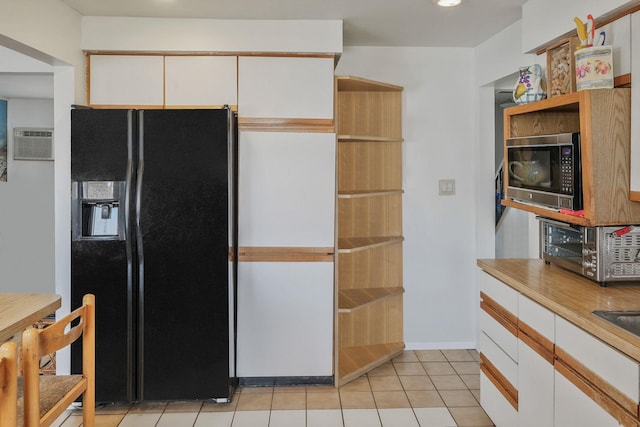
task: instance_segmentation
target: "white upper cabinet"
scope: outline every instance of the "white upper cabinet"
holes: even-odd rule
[[[165,61],[165,103],[167,107],[186,106],[220,106],[225,105],[233,106],[237,105],[237,56],[166,56]]]
[[[256,118],[271,118],[332,119],[334,107],[333,103],[334,85],[334,58],[268,57],[239,57],[238,86],[238,113],[240,117]]]
[[[93,105],[124,106],[157,106],[161,107],[164,103],[164,58],[160,56],[108,55],[90,55],[90,84],[89,103]]]
[[[595,30],[594,44],[598,41],[600,32],[605,32],[604,40],[604,44],[613,46],[613,53],[612,55],[614,76],[620,76],[631,72],[631,19],[630,15],[626,15],[606,25]]]

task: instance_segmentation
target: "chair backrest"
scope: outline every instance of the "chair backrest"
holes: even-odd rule
[[[18,386],[17,373],[17,345],[13,342],[7,342],[0,346],[0,427],[15,427],[17,414],[17,390]]]
[[[83,297],[83,305],[56,322],[42,329],[28,328],[22,335],[22,360],[24,392],[24,413],[25,427],[40,425],[47,425],[58,417],[79,396],[83,396],[83,411],[86,415],[85,407],[95,408],[95,296],[88,294]],[[40,358],[68,346],[82,336],[83,354],[83,370],[82,379],[59,398],[58,402],[45,411],[41,411],[41,394],[45,395],[40,386]],[[85,419],[84,425],[93,425]]]

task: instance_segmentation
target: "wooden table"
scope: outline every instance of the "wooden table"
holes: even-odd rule
[[[54,294],[48,294],[35,293],[31,294],[0,294],[0,343],[7,341],[14,335],[54,312],[61,307],[61,296]]]

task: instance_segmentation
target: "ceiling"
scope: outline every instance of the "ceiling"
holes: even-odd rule
[[[432,0],[208,0],[61,0],[84,16],[164,17],[224,19],[282,19],[303,20],[342,19],[344,24],[343,42],[345,46],[400,46],[423,47],[475,47],[521,18],[521,6],[527,0],[462,0],[462,5],[452,8],[437,7]],[[49,76],[37,72],[22,75],[17,71],[0,73],[0,97],[11,98],[53,98],[53,89]],[[18,54],[0,46],[0,57]],[[27,69],[34,70],[33,64]],[[25,87],[32,88],[25,92]]]
[[[308,20],[341,19],[344,25],[343,41],[345,46],[400,46],[423,47],[475,47],[521,18],[521,6],[527,0],[464,0],[460,6],[449,8],[437,7],[432,0],[211,0],[61,0],[84,16],[166,17],[183,18],[286,20]]]

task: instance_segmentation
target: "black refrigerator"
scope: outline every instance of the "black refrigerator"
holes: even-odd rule
[[[214,399],[220,402],[230,400],[235,386],[235,348],[237,249],[237,128],[235,114],[226,107],[221,109],[175,110],[114,110],[75,108],[71,110],[71,201],[72,205],[71,268],[71,307],[79,306],[84,293],[96,294],[96,401],[103,402],[157,400]],[[71,349],[71,372],[81,372],[81,348],[79,343]]]

